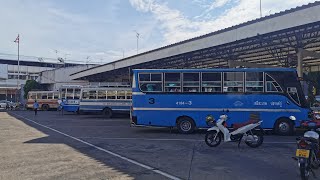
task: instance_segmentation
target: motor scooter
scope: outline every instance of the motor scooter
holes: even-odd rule
[[[251,121],[244,123],[233,124],[234,129],[231,133],[228,128],[226,126],[226,122],[228,118],[227,114],[222,114],[217,121],[215,121],[212,115],[207,115],[206,120],[207,124],[212,127],[208,129],[206,134],[205,137],[205,141],[208,146],[213,147],[217,147],[221,142],[223,138],[224,143],[225,142],[238,142],[238,147],[239,147],[242,140],[250,147],[255,148],[259,147],[263,142],[264,139],[263,134],[264,134],[263,130],[260,126],[263,121],[257,121],[253,122]]]
[[[302,122],[301,127],[309,129],[306,131],[302,137],[300,137],[296,138],[297,141],[296,158],[293,158],[298,161],[298,166],[300,171],[300,175],[302,180],[308,180],[309,178],[310,172],[312,173],[315,178],[316,176],[314,171],[312,170],[317,169],[318,169],[320,164],[320,155],[319,136],[318,132],[320,131],[319,126],[314,120]]]

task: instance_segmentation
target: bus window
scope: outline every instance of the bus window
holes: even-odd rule
[[[48,99],[52,99],[53,98],[53,94],[55,93],[48,93]]]
[[[90,90],[88,93],[89,99],[96,99],[97,97],[96,98],[97,92],[96,90]]]
[[[116,99],[116,91],[115,91],[109,90],[111,91],[107,91],[107,99]]]
[[[66,98],[66,88],[62,88],[61,91],[61,97],[59,98],[64,99]]]
[[[42,94],[40,93],[36,93],[36,99],[41,99],[42,97],[41,98]]]
[[[162,74],[160,73],[149,73],[145,74],[139,74],[139,86],[141,90],[141,91],[146,92],[161,92],[162,90]]]
[[[126,95],[125,96],[125,91],[117,91],[117,99],[125,99]]]
[[[263,72],[246,72],[246,80],[245,84],[246,88],[246,92],[263,92]]]
[[[200,78],[199,73],[183,73],[183,92],[199,92],[200,88],[199,85],[200,87]]]
[[[34,93],[30,93],[29,99],[36,99],[36,94]]]
[[[168,92],[181,92],[181,83],[180,79],[181,81],[180,73],[165,73],[165,91]]]
[[[224,75],[224,86],[223,91],[226,92],[243,92],[243,72],[225,72]]]
[[[56,92],[55,91],[53,99],[54,98],[55,99],[59,99],[59,94],[60,93]]]
[[[107,96],[106,91],[106,90],[98,90],[98,99],[106,99],[106,94]]]
[[[130,91],[126,91],[126,99],[132,99],[132,92]]]
[[[279,84],[272,78],[267,73],[266,75],[266,83],[265,87],[266,85],[265,89],[266,87],[266,92],[282,92],[282,90]]]
[[[41,99],[48,99],[48,94],[46,93],[41,93]]]
[[[81,89],[75,89],[74,92],[74,99],[79,99],[80,97]]]
[[[288,86],[287,91],[289,95],[292,99],[293,101],[299,105],[300,105],[300,102],[298,92],[296,87],[289,87]]]
[[[73,88],[67,88],[66,91],[66,98],[69,99],[73,99]]]
[[[89,99],[88,91],[87,90],[83,90],[82,95],[82,99]]]
[[[202,73],[202,92],[221,92],[221,88],[222,82],[221,73]]]

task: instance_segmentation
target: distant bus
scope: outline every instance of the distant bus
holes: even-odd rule
[[[36,99],[37,101],[40,109],[46,111],[50,109],[57,109],[58,107],[59,92],[49,91],[30,91],[28,94],[27,105],[27,109],[33,109],[33,105],[35,101]]]
[[[133,70],[133,104],[131,121],[133,125],[152,126],[175,127],[182,133],[191,133],[197,128],[207,128],[205,120],[207,115],[211,114],[217,119],[222,113],[228,113],[229,118],[228,125],[238,122],[243,122],[248,120],[251,114],[258,114],[263,121],[262,127],[266,129],[273,129],[279,134],[286,135],[292,133],[295,127],[300,125],[299,121],[308,119],[308,114],[311,110],[308,106],[295,70],[287,68],[254,68],[250,69],[244,68],[238,69],[189,69],[145,70]],[[288,118],[292,115],[296,117],[297,121],[293,121]]]
[[[91,87],[81,88],[81,94],[80,105],[79,109],[81,113],[84,112],[94,112],[103,114],[106,118],[110,118],[113,114],[118,113],[124,113],[129,114],[132,103],[132,92],[131,88],[120,88],[118,87],[114,88],[108,87],[110,88],[93,87],[89,88]]]
[[[71,112],[78,112],[79,108],[81,91],[82,86],[78,85],[64,85],[59,88],[60,98],[64,103],[63,102],[63,107],[64,111]]]

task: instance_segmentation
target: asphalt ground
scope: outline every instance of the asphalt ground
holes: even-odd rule
[[[144,128],[130,127],[129,117],[121,116],[110,119],[105,119],[99,115],[78,115],[70,113],[62,114],[56,111],[40,112],[35,117],[32,111],[10,111],[0,113],[0,179],[137,179],[197,179],[255,180],[260,179],[267,180],[300,179],[297,162],[292,159],[295,154],[295,136],[282,136],[266,135],[263,146],[253,149],[242,143],[239,149],[236,143],[223,143],[215,148],[208,147],[204,141],[205,131],[199,131],[193,134],[187,135],[180,134],[167,128]]]

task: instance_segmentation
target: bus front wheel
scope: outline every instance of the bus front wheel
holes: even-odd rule
[[[112,110],[108,108],[105,108],[103,111],[103,113],[104,117],[109,118],[111,118],[113,113],[112,114]]]
[[[192,119],[188,117],[180,117],[177,121],[177,128],[180,133],[184,134],[188,134],[192,133],[195,129],[195,124],[193,120],[194,119]]]
[[[290,119],[286,118],[281,118],[277,120],[274,128],[276,134],[281,135],[289,135],[293,134],[294,128],[294,126]]]

